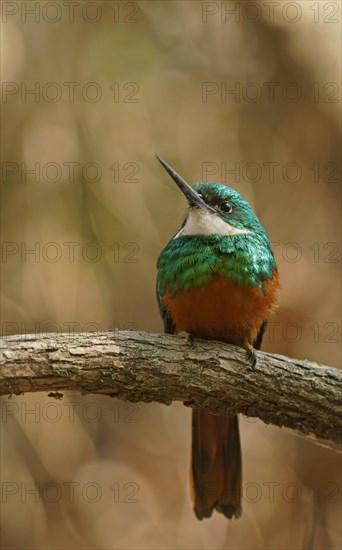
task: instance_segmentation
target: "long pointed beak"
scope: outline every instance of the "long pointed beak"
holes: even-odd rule
[[[198,193],[188,184],[161,158],[156,154],[156,157],[171,177],[175,182],[187,199],[190,205],[196,207],[200,208],[203,210],[210,210],[211,212],[211,207],[207,205]]]

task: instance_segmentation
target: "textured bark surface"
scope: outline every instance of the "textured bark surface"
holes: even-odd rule
[[[247,361],[245,350],[219,342],[196,340],[192,344],[187,337],[126,331],[116,331],[103,333],[43,334],[2,337],[1,365],[1,395],[43,391],[56,392],[71,390],[83,393],[104,394],[133,402],[159,402],[168,405],[175,400],[182,401],[191,406],[200,406],[214,413],[226,411],[259,418],[265,422],[278,426],[284,426],[339,443],[342,439],[341,391],[342,372],[319,364],[261,352],[257,353],[257,366],[254,371]],[[58,397],[58,392],[50,395]]]

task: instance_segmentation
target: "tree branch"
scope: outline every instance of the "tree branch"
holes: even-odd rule
[[[168,405],[175,400],[182,401],[191,406],[200,406],[214,413],[242,413],[247,416],[260,418],[266,423],[290,428],[338,443],[342,440],[341,396],[342,374],[339,370],[310,362],[257,351],[257,366],[254,371],[246,360],[245,350],[220,342],[197,340],[192,344],[187,337],[126,331],[101,333],[43,334],[2,337],[0,395],[19,394],[26,392],[73,390],[85,394],[105,394],[130,402],[160,402]]]

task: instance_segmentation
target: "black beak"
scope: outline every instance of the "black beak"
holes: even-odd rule
[[[175,182],[187,199],[190,205],[199,208],[203,210],[212,211],[211,207],[206,204],[205,202],[197,192],[191,188],[191,186],[184,181],[163,159],[156,155],[156,157],[163,166],[168,173]]]

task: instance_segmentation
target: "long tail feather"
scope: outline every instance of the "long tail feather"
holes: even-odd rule
[[[191,481],[194,510],[198,520],[211,516],[214,509],[222,513],[228,518],[239,517],[242,511],[241,504],[242,480],[242,466],[238,419],[236,415],[214,415],[196,407],[193,411],[192,422],[192,442]]]

